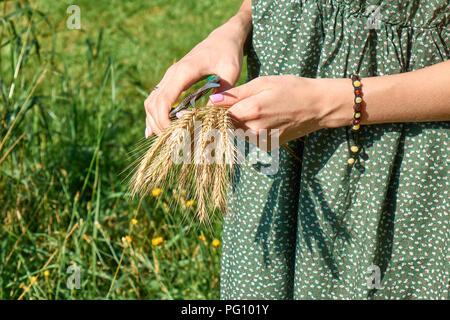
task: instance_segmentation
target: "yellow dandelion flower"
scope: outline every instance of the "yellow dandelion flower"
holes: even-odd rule
[[[131,224],[133,225],[137,225],[138,224],[138,220],[134,218],[132,219],[131,220]]]
[[[220,244],[220,240],[216,239],[214,239],[212,243],[212,246],[216,248],[219,246],[220,246],[221,242]]]
[[[158,197],[162,192],[162,189],[158,188],[156,188],[152,190],[152,194],[154,197]]]
[[[47,279],[50,275],[50,271],[49,270],[45,270],[44,273],[44,275]]]
[[[30,283],[33,284],[37,281],[37,277],[36,276],[32,276],[30,279]]]
[[[124,237],[124,239],[127,243],[131,244],[132,240],[132,237],[128,235]]]
[[[164,240],[163,237],[155,237],[157,238],[153,238],[152,241],[152,245],[154,246],[158,246],[163,243]]]
[[[193,206],[195,204],[195,200],[189,200],[186,202],[186,206],[189,207]]]
[[[198,236],[198,237],[201,241],[206,242],[206,240],[205,236],[201,235]]]

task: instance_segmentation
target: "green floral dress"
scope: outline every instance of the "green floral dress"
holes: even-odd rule
[[[424,123],[397,123],[362,126],[361,131],[363,150],[354,166],[347,166],[349,127],[320,130],[288,144],[303,161],[300,162],[283,148],[279,148],[279,170],[273,175],[262,171],[270,162],[273,154],[261,152],[253,145],[249,145],[248,162],[241,165],[237,171],[224,222],[221,273],[221,299],[449,299],[449,182],[448,178],[449,134],[450,122],[428,122]],[[363,77],[380,76],[416,70],[447,60],[449,56],[449,6],[447,0],[412,1],[402,0],[377,1],[349,0],[253,0],[253,32],[248,54],[249,80],[258,76],[288,74],[315,78],[348,78],[353,71]]]

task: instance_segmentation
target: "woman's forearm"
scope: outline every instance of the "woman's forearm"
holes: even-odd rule
[[[251,5],[251,0],[244,0],[238,12],[232,17],[223,25],[212,32],[211,35],[219,33],[225,37],[233,37],[234,41],[237,41],[239,45],[243,47],[249,33],[251,29],[252,22]]]
[[[251,29],[252,21],[252,0],[244,0],[237,14],[229,20],[235,19],[239,21],[240,27],[243,31],[244,39],[246,38]]]
[[[362,111],[361,124],[373,124],[403,122],[449,121],[450,116],[450,60],[415,71],[393,75],[364,78],[362,80],[362,90],[365,103]],[[325,98],[324,113],[320,124],[324,127],[333,127],[346,126],[351,124],[353,112],[352,108],[354,96],[350,79],[319,79],[327,89],[323,94],[328,93],[329,97]]]

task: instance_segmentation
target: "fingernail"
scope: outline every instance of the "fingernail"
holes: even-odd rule
[[[149,136],[149,129],[150,128],[146,127],[145,132],[145,138],[147,139]]]
[[[175,114],[177,118],[181,118],[186,112],[187,111],[183,110],[181,111],[180,111]]]
[[[212,103],[216,103],[221,102],[224,100],[224,95],[220,93],[216,93],[218,94],[214,94],[209,97],[209,99]]]

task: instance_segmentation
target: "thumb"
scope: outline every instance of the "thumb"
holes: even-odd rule
[[[257,87],[252,81],[237,87],[232,88],[226,91],[214,94],[210,96],[208,101],[207,106],[231,106],[242,100],[247,98],[257,93]]]

